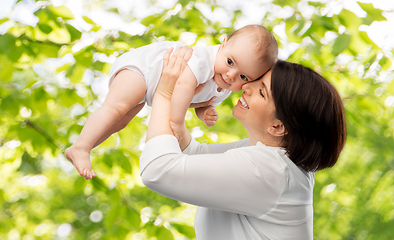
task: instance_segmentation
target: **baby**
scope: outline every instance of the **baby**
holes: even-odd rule
[[[218,105],[230,95],[231,91],[240,91],[243,84],[261,78],[273,65],[277,59],[278,49],[276,41],[272,34],[265,28],[259,25],[248,25],[236,31],[220,45],[204,47],[200,46],[193,47],[193,53],[188,65],[178,80],[173,93],[171,103],[171,118],[173,131],[178,139],[184,129],[184,116],[189,107],[195,108],[196,115],[208,126],[213,126],[217,119],[217,113],[214,107]],[[66,158],[73,163],[80,175],[88,179],[97,176],[91,167],[90,156],[91,150],[105,140],[112,134],[123,129],[142,108],[146,103],[151,106],[155,89],[161,74],[164,53],[171,48],[180,47],[184,45],[177,42],[158,42],[129,51],[118,58],[113,65],[110,72],[109,91],[102,106],[89,117],[80,135],[73,145],[65,151]],[[196,86],[204,84],[203,89],[195,95]],[[211,106],[206,106],[207,102]]]

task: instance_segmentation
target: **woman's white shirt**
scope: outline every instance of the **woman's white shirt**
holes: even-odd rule
[[[192,140],[189,146],[182,153],[175,137],[171,135],[162,135],[149,140],[146,144],[140,159],[141,175],[144,184],[151,189],[167,197],[199,206],[195,220],[195,229],[198,240],[220,240],[279,239],[305,240],[313,239],[313,196],[314,174],[300,169],[288,158],[282,148],[266,146],[259,142],[254,146],[249,146],[249,140],[245,139],[234,143],[206,145]]]

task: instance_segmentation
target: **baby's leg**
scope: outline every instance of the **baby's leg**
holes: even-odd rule
[[[142,103],[129,110],[120,120],[116,122],[107,129],[107,130],[100,138],[95,144],[93,148],[97,146],[103,142],[108,138],[114,133],[119,131],[126,127],[128,124],[140,110],[144,107],[145,103]]]
[[[112,125],[122,119],[132,108],[136,107],[143,98],[146,90],[145,80],[143,78],[139,73],[129,70],[121,70],[116,76],[110,86],[108,94],[103,104],[103,106],[93,113],[88,119],[80,135],[74,144],[70,148],[66,149],[65,156],[74,164],[80,175],[88,179],[96,176],[94,172],[91,168],[90,159],[90,152],[95,145],[99,140],[107,131]]]

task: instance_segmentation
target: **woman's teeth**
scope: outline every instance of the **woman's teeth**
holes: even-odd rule
[[[242,96],[240,99],[240,101],[241,105],[245,108],[249,109],[249,107],[246,102],[243,98]]]

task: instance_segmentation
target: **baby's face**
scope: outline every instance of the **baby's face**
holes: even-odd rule
[[[237,37],[237,38],[224,43],[217,53],[214,69],[215,73],[214,78],[215,83],[220,87],[232,91],[237,91],[241,90],[243,84],[255,80],[264,74],[269,68],[269,66],[264,66],[258,58],[255,50],[255,46],[249,38],[241,37]]]

